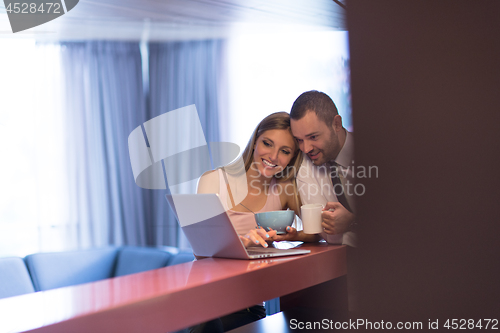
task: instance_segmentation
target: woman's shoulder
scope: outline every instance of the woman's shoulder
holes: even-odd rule
[[[218,170],[211,170],[204,173],[203,173],[198,182],[197,193],[218,193],[219,191],[219,174]]]
[[[214,169],[216,170],[210,170],[203,173],[201,177],[212,177],[217,174],[218,174],[218,169]]]

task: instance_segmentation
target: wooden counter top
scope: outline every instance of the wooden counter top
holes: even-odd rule
[[[174,331],[245,308],[266,300],[296,292],[346,275],[346,246],[335,246],[323,244],[306,244],[302,247],[312,250],[310,254],[270,259],[250,260],[216,259],[210,258],[131,275],[114,278],[86,284],[30,294],[0,300],[0,332],[17,332],[21,331],[74,333],[103,332],[162,332]]]

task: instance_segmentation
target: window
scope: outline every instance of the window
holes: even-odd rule
[[[230,40],[228,62],[228,87],[229,105],[222,118],[221,129],[227,131],[221,134],[221,141],[235,142],[243,149],[256,125],[266,116],[273,112],[282,111],[289,112],[294,101],[301,93],[310,90],[319,90],[325,92],[333,99],[343,119],[343,124],[348,130],[352,130],[350,95],[348,38],[348,32],[326,31],[307,32],[299,33],[295,31],[290,33],[262,34],[242,34]]]
[[[47,251],[62,249],[63,238],[59,234],[65,219],[64,170],[64,140],[62,136],[62,115],[59,103],[61,99],[59,86],[60,82],[58,47],[53,45],[37,46],[33,39],[0,39],[2,71],[0,78],[0,90],[2,94],[0,113],[0,152],[2,159],[0,166],[0,174],[2,178],[2,184],[0,192],[0,256],[20,256],[43,250]]]

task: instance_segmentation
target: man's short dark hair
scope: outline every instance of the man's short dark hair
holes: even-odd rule
[[[332,99],[326,94],[319,91],[313,90],[302,93],[294,102],[290,112],[290,118],[294,120],[298,120],[304,117],[308,111],[312,111],[316,113],[318,119],[322,121],[329,126],[333,125],[333,120],[336,115],[338,115],[338,111],[336,106]]]

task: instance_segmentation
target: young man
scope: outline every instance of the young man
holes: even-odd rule
[[[354,188],[353,178],[354,168],[354,159],[353,152],[354,148],[353,137],[342,125],[342,119],[332,99],[327,95],[318,91],[309,91],[300,95],[295,101],[290,112],[292,133],[298,142],[301,150],[305,155],[297,177],[297,184],[302,204],[319,203],[326,204],[322,215],[324,232],[320,235],[330,244],[346,244],[355,247],[355,241]]]

